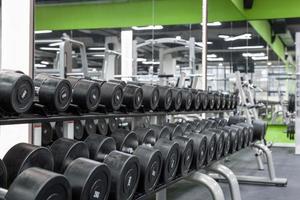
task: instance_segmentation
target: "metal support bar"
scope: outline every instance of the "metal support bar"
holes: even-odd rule
[[[156,200],[167,200],[167,189],[164,189],[156,193]]]
[[[203,185],[209,189],[210,193],[211,193],[214,200],[225,200],[225,198],[222,190],[220,186],[214,179],[207,175],[199,172],[196,172],[191,175],[191,176],[186,179],[188,180]]]
[[[256,159],[259,171],[260,170],[264,170],[264,167],[262,159],[263,153],[262,151],[255,148],[256,153],[255,154]]]
[[[227,167],[219,163],[214,163],[216,164],[211,165],[208,170],[211,171],[212,171],[220,175],[221,175],[228,181],[230,189],[232,200],[241,200],[241,197],[239,185],[237,178],[233,172]]]

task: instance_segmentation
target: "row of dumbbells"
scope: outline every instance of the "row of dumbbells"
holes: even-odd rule
[[[197,170],[209,164],[214,160],[218,160],[249,145],[251,141],[261,138],[262,133],[255,132],[251,125],[240,121],[237,124],[228,126],[227,120],[217,119],[212,119],[208,120],[194,121],[190,123],[168,124],[164,126],[151,125],[149,128],[139,128],[133,131],[129,131],[124,129],[118,129],[110,134],[110,137],[102,135],[94,134],[89,135],[83,142],[69,139],[61,138],[57,140],[48,148],[35,146],[27,144],[18,144],[9,151],[4,158],[4,162],[7,167],[8,173],[8,185],[20,187],[18,181],[19,174],[26,169],[33,167],[44,168],[42,169],[53,170],[57,173],[63,173],[66,179],[72,187],[73,199],[87,199],[92,196],[97,196],[97,199],[111,199],[120,200],[131,199],[136,191],[139,193],[146,193],[154,189],[158,183],[165,184],[171,181],[177,176],[186,176],[190,170]],[[32,181],[39,181],[39,176],[24,176],[33,179]],[[38,191],[30,193],[34,196]],[[10,187],[9,191],[13,191]],[[62,199],[70,199],[66,197]]]
[[[0,99],[0,108],[7,113],[12,114],[24,113],[31,109],[33,103],[38,108],[42,108],[48,112],[57,113],[66,111],[71,108],[78,109],[83,112],[98,111],[96,110],[116,111],[123,108],[127,111],[170,111],[174,110],[178,111],[201,110],[235,109],[239,102],[237,94],[233,94],[220,92],[209,92],[192,89],[183,89],[171,87],[145,84],[134,82],[125,83],[124,81],[114,80],[108,81],[70,77],[65,79],[45,74],[39,74],[33,80],[28,76],[20,72],[4,70],[0,72],[0,91],[2,95]]]

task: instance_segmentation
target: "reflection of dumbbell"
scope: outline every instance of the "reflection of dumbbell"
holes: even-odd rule
[[[40,74],[35,77],[34,82],[36,98],[39,104],[40,104],[44,106],[51,111],[55,111],[62,112],[67,110],[71,102],[72,92],[72,87],[69,81],[68,80],[53,76],[45,75],[47,74]]]
[[[137,129],[135,130],[137,134],[140,143],[146,143],[151,145],[155,148],[156,148],[162,153],[163,159],[162,173],[161,178],[161,182],[165,183],[169,182],[175,178],[179,163],[180,158],[179,145],[179,144],[175,142],[168,139],[167,138],[170,134],[170,132],[167,127],[158,135],[154,129],[155,127],[151,125],[150,127],[151,129],[146,128],[144,129]],[[142,139],[145,135],[146,133],[147,135],[146,139]]]
[[[40,168],[34,167],[26,168],[30,166],[24,167],[10,185],[8,188],[8,190],[3,188],[6,187],[7,170],[4,161],[0,160],[0,194],[0,200],[34,200],[57,199],[70,200],[72,199],[71,188],[70,184],[64,176]]]
[[[142,104],[143,104],[145,110],[156,110],[157,106],[158,106],[159,98],[159,91],[157,86],[135,82],[129,81],[128,84],[131,84],[136,85],[141,87],[143,91],[143,100]]]
[[[142,106],[143,98],[143,91],[141,87],[136,85],[131,84],[127,84],[123,81],[119,80],[111,80],[108,82],[118,83],[122,86],[123,90],[123,95],[124,95],[122,104],[126,105],[126,108],[132,110],[138,110]]]
[[[64,138],[60,138],[51,145],[50,149],[54,157],[54,171],[59,173],[63,173],[71,183],[73,194],[73,199],[81,200],[94,198],[97,199],[107,199],[109,193],[111,182],[111,174],[107,165],[105,164],[88,159],[89,157],[89,150],[87,145],[83,142],[78,141]]]
[[[85,140],[85,142],[88,146],[90,154],[90,158],[98,161],[103,162],[108,166],[111,172],[112,177],[112,181],[109,199],[112,200],[128,200],[132,198],[137,188],[139,180],[140,174],[140,164],[138,159],[136,156],[125,153],[124,152],[116,151],[116,144],[113,138],[97,134],[93,134],[88,136]]]
[[[139,185],[138,190],[142,192],[149,192],[155,188],[159,180],[161,173],[162,168],[163,160],[161,152],[157,149],[145,144],[150,144],[145,140],[139,147],[139,141],[137,136],[135,132],[124,130],[126,129],[118,129],[110,135],[115,139],[117,148],[117,149],[123,152],[129,153],[137,156],[140,162],[141,170],[140,184]]]
[[[32,79],[28,76],[20,72],[9,71],[1,70],[0,73],[0,94],[1,92],[0,105],[1,109],[7,112],[12,113],[23,113],[29,110],[33,102],[34,96],[34,88]]]
[[[72,88],[72,104],[74,104],[85,110],[92,111],[96,110],[98,107],[100,100],[100,96],[101,88],[99,84],[93,81],[80,78],[72,77],[68,77],[67,80],[71,82]]]

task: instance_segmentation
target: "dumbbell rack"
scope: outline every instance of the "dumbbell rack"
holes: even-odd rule
[[[160,118],[165,119],[169,116],[182,115],[186,115],[215,114],[223,115],[225,113],[233,112],[233,110],[209,110],[207,111],[189,111],[177,112],[173,111],[169,112],[124,112],[102,113],[94,113],[80,114],[80,115],[72,113],[54,114],[45,115],[41,114],[25,114],[18,116],[2,116],[0,119],[0,125],[27,124],[33,124],[32,143],[36,145],[41,145],[42,130],[41,129],[41,123],[46,122],[51,122],[64,121],[64,137],[74,139],[74,132],[73,134],[74,127],[73,120],[81,120],[105,118],[129,118],[138,119],[142,117]],[[219,184],[214,180],[223,177],[229,183],[232,200],[241,200],[238,179],[231,170],[222,164],[222,161],[216,161],[199,171],[191,171],[186,177],[177,177],[168,184],[160,185],[153,191],[147,194],[136,194],[133,200],[145,200],[156,193],[156,200],[166,200],[166,189],[177,182],[184,179],[206,186],[212,194],[214,200],[225,200],[223,192]],[[277,180],[275,175],[274,168],[269,168],[271,180]],[[216,176],[211,176],[211,172],[219,174]],[[250,182],[255,182],[255,179],[250,180],[246,179]],[[269,152],[265,152],[268,157]],[[283,185],[287,182],[286,180]]]

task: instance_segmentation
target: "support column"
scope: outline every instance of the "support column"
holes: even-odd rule
[[[296,130],[295,139],[296,147],[295,152],[296,154],[300,154],[300,33],[296,33],[296,93],[295,95],[296,99],[295,104],[296,108],[295,123],[295,132]]]
[[[131,30],[122,30],[121,33],[121,50],[122,56],[121,63],[121,72],[122,80],[132,80],[131,78],[127,78],[133,75],[133,66],[132,68],[133,60],[133,31]],[[124,76],[126,77],[123,77]]]
[[[34,7],[34,0],[2,0],[2,8],[1,16],[2,20],[1,35],[1,68],[4,68],[14,70],[19,70],[29,75],[32,75],[33,57],[33,45],[34,41],[33,37],[34,25],[33,21]],[[31,127],[27,124],[22,125],[1,126],[0,131],[0,141],[2,141],[0,145],[0,156],[4,155],[5,152],[13,145],[20,142],[31,142]]]

